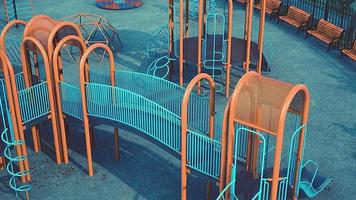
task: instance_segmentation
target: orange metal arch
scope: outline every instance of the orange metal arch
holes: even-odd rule
[[[80,88],[82,97],[82,101],[83,117],[85,137],[87,157],[88,171],[89,176],[93,176],[92,154],[91,145],[89,119],[86,102],[86,95],[85,84],[89,82],[90,77],[89,76],[89,66],[87,63],[89,57],[94,51],[98,49],[102,49],[108,52],[110,64],[110,74],[111,82],[112,86],[115,86],[115,67],[114,56],[111,50],[107,45],[101,43],[97,43],[90,46],[84,53],[80,61]],[[115,139],[115,147],[116,159],[119,159],[119,155],[118,150],[119,152],[118,139],[118,131],[115,127],[114,135]]]
[[[220,178],[220,182],[219,187],[221,193],[226,186],[226,169],[227,157],[228,131],[229,114],[230,110],[230,105],[231,99],[229,98],[224,110],[224,114],[222,127],[221,142],[221,155]]]
[[[187,187],[187,169],[186,165],[187,159],[187,141],[188,119],[188,105],[190,96],[195,86],[202,80],[206,80],[209,82],[210,90],[210,101],[209,108],[210,106],[209,127],[209,137],[212,138],[214,137],[214,124],[215,102],[215,84],[212,78],[208,74],[202,73],[194,77],[188,85],[184,94],[182,102],[181,113],[181,199],[184,200],[186,199]],[[210,182],[207,187],[210,188]]]
[[[10,116],[13,123],[14,137],[15,140],[23,140],[24,142],[24,132],[21,125],[21,129],[18,129],[19,125],[18,127],[19,122],[17,121],[17,117],[15,108],[14,93],[16,93],[16,82],[14,76],[14,71],[10,61],[9,60],[5,53],[1,50],[0,51],[1,66],[4,73],[6,92],[7,90],[7,96],[9,105],[9,109],[13,112],[10,112]],[[27,156],[27,153],[25,143],[21,144],[23,145],[17,145],[16,148],[16,152],[18,156]],[[20,161],[19,163],[19,167],[20,171],[27,170],[29,170],[28,162],[27,158],[24,162]],[[21,181],[23,182],[30,181],[30,176],[21,176]]]
[[[54,98],[52,78],[49,65],[49,60],[46,51],[42,45],[36,38],[32,37],[25,37],[21,45],[21,59],[23,67],[24,78],[26,87],[31,87],[31,66],[30,68],[28,49],[26,48],[26,44],[29,43],[31,44],[31,48],[34,47],[42,55],[44,63],[44,67],[46,75],[50,108],[50,115],[52,123],[54,140],[57,164],[61,164],[61,159],[59,141],[57,122],[56,110]],[[18,115],[18,120],[22,125],[22,120],[20,114],[20,109],[18,101],[17,92],[14,94],[16,103],[15,102],[16,112]],[[64,139],[65,139],[65,135],[61,135]]]
[[[276,134],[269,131],[259,127],[253,127],[257,129],[264,131],[268,133],[276,135],[276,143],[275,156],[272,179],[271,195],[271,199],[277,199],[278,185],[280,168],[281,156],[282,149],[283,143],[284,130],[286,119],[287,113],[289,112],[289,108],[293,100],[297,95],[301,91],[304,95],[304,104],[303,113],[299,113],[302,117],[302,125],[306,124],[308,120],[308,114],[309,110],[310,98],[309,92],[306,86],[302,85],[296,85],[291,88],[287,96],[285,97],[282,108],[279,115],[278,122],[278,128]],[[238,95],[245,84],[250,78],[262,76],[255,72],[248,72],[241,78],[231,97],[230,109],[229,120],[228,118],[229,124],[228,130],[229,132],[228,137],[227,154],[227,158],[226,183],[229,183],[231,180],[231,171],[234,141],[235,135],[234,136],[235,130],[234,124],[236,121],[236,112],[238,99]],[[302,153],[305,134],[305,128],[301,129],[301,134],[299,138],[298,155],[298,159],[300,160]],[[297,170],[300,166],[300,163],[297,161]],[[297,176],[295,177],[294,184],[296,185]]]
[[[271,197],[277,198],[278,187],[279,169],[280,171],[281,154],[283,142],[283,138],[286,118],[290,106],[293,100],[297,95],[298,93],[302,92],[304,95],[304,104],[303,113],[300,114],[302,118],[301,125],[306,125],[308,121],[309,110],[310,102],[310,96],[308,88],[304,85],[298,84],[291,89],[287,97],[285,98],[281,112],[279,118],[276,146],[275,155],[275,158],[273,171],[272,190]],[[299,139],[299,143],[298,147],[296,168],[294,178],[294,188],[293,186],[294,197],[296,197],[296,193],[298,177],[298,171],[300,167],[301,163],[300,162],[302,157],[303,147],[305,136],[306,127],[302,127]],[[276,154],[279,153],[279,155]]]
[[[64,136],[66,132],[64,118],[62,108],[62,104],[60,96],[60,87],[59,82],[63,80],[62,69],[62,60],[60,56],[60,52],[63,47],[68,43],[73,44],[76,42],[80,45],[79,47],[81,55],[81,57],[86,49],[86,45],[83,40],[83,39],[77,36],[73,35],[69,35],[60,40],[55,49],[53,55],[53,68],[54,82],[56,97],[57,108],[59,121],[60,129]],[[68,150],[66,142],[62,136],[62,141],[63,159],[64,163],[68,163],[69,162],[68,157]]]
[[[0,37],[0,49],[2,49],[6,55],[6,47],[5,42],[6,36],[10,29],[14,26],[21,25],[26,26],[27,24],[27,22],[23,20],[13,20],[7,24],[6,25],[2,30]]]
[[[82,38],[82,35],[80,30],[78,26],[72,22],[64,21],[63,22],[59,22],[51,31],[49,36],[48,39],[47,47],[48,55],[52,57],[55,46],[55,38],[57,34],[59,31],[60,30],[65,27],[69,27],[73,29],[76,33],[76,37],[77,36],[81,38]],[[51,64],[51,59],[50,62]]]

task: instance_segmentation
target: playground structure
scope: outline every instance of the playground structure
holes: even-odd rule
[[[29,172],[29,163],[27,157],[27,148],[25,142],[24,135],[25,129],[31,128],[32,132],[33,144],[35,152],[41,151],[41,144],[39,132],[39,124],[48,119],[52,122],[54,144],[56,156],[56,161],[59,165],[62,161],[62,158],[65,162],[69,157],[62,157],[62,148],[66,146],[65,130],[59,130],[57,115],[57,108],[53,92],[54,87],[52,78],[51,59],[54,47],[59,39],[67,34],[81,35],[80,31],[77,26],[69,22],[61,22],[44,15],[38,15],[27,22],[20,20],[13,20],[5,26],[1,34],[0,47],[4,55],[2,56],[3,68],[1,71],[4,78],[1,92],[4,96],[4,102],[7,102],[5,112],[10,111],[3,120],[12,125],[10,129],[11,137],[2,137],[3,141],[10,146],[16,147],[16,152],[17,156],[11,157],[11,151],[7,148],[8,152],[5,152],[5,157],[11,161],[7,165],[7,169],[12,177],[10,179],[10,186],[17,192],[26,191],[26,195],[30,187],[27,183],[31,180]],[[25,26],[23,37],[20,48],[21,67],[22,71],[15,74],[14,68],[6,55],[7,51],[6,36],[12,27],[17,27],[20,25]],[[16,167],[12,166],[17,161],[19,170],[15,172]],[[26,184],[21,187],[21,183]]]
[[[111,10],[122,10],[133,9],[139,7],[143,5],[143,0],[96,0],[96,6],[100,8]]]
[[[87,46],[89,46],[95,43],[102,43],[110,47],[112,51],[116,53],[120,51],[123,46],[118,32],[113,25],[109,23],[109,22],[105,17],[98,15],[82,13],[77,15],[65,17],[61,20],[66,21],[70,21],[78,25],[79,25],[80,29],[82,33],[82,36]],[[102,52],[95,52],[95,54],[101,62],[104,59],[106,51]],[[74,62],[75,60],[72,55],[72,52],[67,49],[66,50]]]
[[[4,9],[5,13],[5,19],[8,24],[11,21],[16,19],[21,20],[26,20],[26,21],[31,19],[33,14],[33,7],[32,0],[3,0]]]
[[[309,93],[304,85],[294,85],[264,77],[253,72],[246,73],[239,82],[230,100],[226,105],[224,114],[216,113],[214,108],[216,84],[208,74],[200,73],[190,82],[186,89],[178,85],[158,77],[134,72],[119,71],[115,69],[113,51],[105,44],[97,43],[87,47],[77,26],[69,22],[60,22],[45,16],[36,16],[30,22],[16,21],[9,25],[5,32],[16,23],[26,25],[23,41],[21,45],[21,60],[23,64],[23,88],[19,88],[19,83],[5,54],[1,57],[3,62],[5,81],[9,93],[10,117],[14,130],[15,141],[24,141],[16,145],[17,155],[24,159],[26,155],[26,148],[23,135],[23,126],[28,127],[50,117],[53,127],[57,126],[57,131],[53,130],[55,140],[57,163],[68,162],[68,153],[66,143],[64,119],[70,116],[84,122],[84,126],[89,176],[93,175],[91,151],[91,138],[93,133],[90,127],[97,124],[106,124],[114,126],[115,156],[119,159],[118,127],[141,132],[151,137],[171,150],[172,154],[181,158],[182,166],[182,199],[186,199],[187,173],[193,170],[205,175],[217,182],[221,193],[218,198],[240,198],[241,191],[235,191],[235,185],[246,180],[240,178],[238,169],[243,168],[242,172],[253,177],[251,182],[258,182],[257,191],[247,192],[251,199],[287,199],[288,190],[293,190],[292,195],[297,198],[300,190],[312,197],[324,189],[332,179],[327,179],[317,188],[314,183],[317,171],[315,170],[311,179],[302,179],[303,170],[314,161],[303,162],[304,143],[309,107]],[[65,78],[60,50],[67,45],[78,46],[80,53],[80,87],[70,84]],[[107,52],[110,63],[108,68],[101,67],[108,73],[96,72],[88,61],[90,54],[101,49]],[[296,115],[296,128],[293,127],[289,151],[284,151],[283,146],[287,134],[284,129],[287,113]],[[207,80],[210,87],[209,99],[199,96],[199,82]],[[24,182],[29,181],[28,168],[25,164],[27,160],[18,160],[19,166],[24,165],[23,169],[18,173]],[[281,152],[287,152],[288,157],[287,174],[281,172]],[[38,130],[33,129],[34,145],[39,147]],[[34,72],[30,71],[30,58],[44,63],[34,64]],[[267,162],[269,157],[272,161],[273,173],[269,175]],[[49,31],[45,34],[36,34],[36,30],[43,30],[44,26]],[[1,50],[6,50],[5,40],[1,37]],[[275,149],[274,157],[269,155],[271,150]],[[270,137],[275,138],[275,143],[270,142]],[[45,76],[41,75],[41,70],[45,72]],[[208,183],[208,188],[212,187],[212,183]],[[33,56],[27,56],[28,52]],[[25,105],[35,105],[31,107]]]
[[[213,12],[207,13],[205,1],[200,0],[198,4],[198,25],[197,30],[191,28],[189,20],[189,1],[180,0],[177,7],[174,0],[169,0],[169,49],[168,55],[158,58],[154,62],[150,67],[148,71],[152,71],[163,68],[169,70],[165,73],[171,78],[171,73],[173,69],[173,61],[178,60],[179,66],[179,84],[183,86],[184,78],[184,67],[197,67],[197,74],[204,72],[209,73],[216,81],[220,79],[225,79],[225,95],[229,97],[231,67],[233,66],[242,68],[246,72],[250,71],[250,65],[255,67],[258,73],[269,70],[267,62],[263,54],[265,16],[266,10],[266,0],[261,1],[261,9],[258,34],[258,42],[256,43],[251,40],[252,31],[253,1],[247,1],[246,4],[244,34],[243,38],[232,37],[233,19],[233,0],[227,0],[227,12],[221,13]],[[221,84],[218,91],[223,89]],[[162,59],[166,61],[156,62]],[[194,31],[198,34],[193,36]]]
[[[206,74],[201,74],[194,78],[186,89],[158,77],[133,72],[117,71],[114,65],[113,55],[109,47],[99,43],[91,46],[82,53],[80,65],[80,87],[59,80],[56,91],[61,101],[63,114],[72,116],[84,122],[85,137],[89,176],[93,176],[92,153],[92,135],[90,125],[104,124],[144,133],[165,146],[176,156],[181,156],[182,166],[182,199],[186,199],[186,188],[187,168],[198,171],[217,181],[223,197],[235,180],[237,160],[241,160],[249,166],[245,173],[253,173],[255,178],[260,177],[261,183],[255,195],[265,199],[269,196],[278,194],[278,199],[287,199],[287,188],[294,188],[301,183],[301,175],[305,165],[302,156],[309,101],[309,94],[305,86],[286,83],[263,77],[253,72],[247,73],[237,87],[240,92],[235,92],[233,96],[241,95],[243,99],[233,98],[227,105],[223,116],[214,111],[215,84],[212,78]],[[302,120],[293,133],[289,155],[288,174],[287,178],[279,176],[280,162],[284,132],[284,125],[278,123],[286,114],[279,118],[275,116],[279,109],[292,112],[299,116]],[[89,56],[97,49],[104,49],[108,52],[110,64],[105,70],[110,75],[92,71],[88,60]],[[273,164],[273,176],[267,178],[264,172],[269,151],[265,149],[273,143],[266,139],[269,135],[278,136],[275,157]],[[237,142],[233,142],[235,131],[230,131],[231,125],[229,119],[233,117],[240,117],[245,120],[256,120],[254,114],[258,114],[258,124],[265,127],[257,127],[250,123],[242,121],[240,126],[244,131]],[[210,101],[192,92],[195,85],[204,79],[208,80],[210,86]],[[81,43],[81,53],[86,47],[79,37],[68,36],[61,41],[55,50],[54,62],[61,60],[56,58],[58,52],[65,43]],[[331,179],[326,180],[321,188],[314,189],[313,180],[304,180],[300,187],[304,192],[314,190],[319,192],[327,186]],[[245,92],[257,92],[261,86],[267,85],[267,81],[271,86],[264,88],[263,92],[254,94],[258,101],[248,102]],[[119,159],[118,132],[115,128],[114,138],[116,159]],[[237,101],[239,112],[235,116],[230,112],[232,106],[236,106]],[[249,81],[253,83],[257,79],[257,83],[247,90],[245,82]],[[274,93],[280,95],[276,99],[263,96],[268,91],[272,98]],[[277,134],[272,134],[276,127],[282,127]],[[284,93],[279,94],[280,90],[272,89],[280,87],[284,88]],[[163,95],[169,91],[175,95],[168,97]],[[251,109],[242,108],[244,104],[249,105]],[[261,136],[260,141],[255,137],[255,133]],[[245,113],[247,110],[257,110],[252,113]],[[287,95],[291,102],[283,100]],[[56,81],[62,75],[56,74]],[[140,79],[139,88],[135,83]],[[299,190],[292,194],[297,197]],[[284,180],[283,184],[277,181],[281,179]],[[152,86],[158,89],[150,90]],[[293,105],[288,108],[289,103]],[[210,189],[212,184],[208,183]],[[145,119],[150,119],[148,123]],[[242,134],[237,131],[237,135]]]

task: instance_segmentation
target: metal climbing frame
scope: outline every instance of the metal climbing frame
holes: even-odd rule
[[[249,72],[243,76],[235,89],[231,99],[230,109],[229,120],[229,134],[227,155],[226,184],[229,188],[224,190],[225,194],[221,194],[220,198],[230,196],[234,197],[233,187],[235,180],[234,168],[229,167],[234,163],[233,151],[235,147],[235,155],[237,147],[233,142],[235,137],[236,124],[244,125],[248,127],[249,132],[263,133],[275,137],[275,150],[272,177],[266,179],[261,175],[262,181],[256,197],[264,199],[286,199],[288,185],[293,185],[293,196],[297,198],[298,192],[297,190],[300,177],[300,171],[302,167],[303,152],[306,129],[306,124],[308,119],[309,103],[309,93],[307,88],[303,85],[294,85],[262,76],[254,72]],[[284,177],[280,175],[280,170],[284,131],[287,113],[292,113],[298,115],[301,119],[297,129],[293,135],[287,175]],[[247,143],[246,170],[255,177],[258,177],[257,169],[259,142],[255,135],[248,134]],[[293,138],[298,138],[298,144],[296,150],[294,147],[296,139]],[[259,172],[263,173],[263,166]],[[264,153],[267,150],[262,148]],[[295,155],[295,162],[292,162]],[[260,162],[264,162],[263,158]],[[279,87],[279,90],[274,89]]]

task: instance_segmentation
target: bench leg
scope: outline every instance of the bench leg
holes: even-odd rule
[[[297,30],[297,35],[301,34],[300,33],[300,27],[298,27]]]
[[[332,44],[330,44],[329,43],[327,52],[329,52],[331,50]]]
[[[339,60],[340,59],[341,59],[343,55],[342,51],[340,50]]]
[[[305,34],[305,39],[307,39],[309,35],[308,36],[308,31],[306,31]]]

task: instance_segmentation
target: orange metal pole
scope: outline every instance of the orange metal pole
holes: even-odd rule
[[[203,18],[203,0],[199,0],[198,13],[198,43],[197,62],[197,74],[199,74],[201,73],[202,55],[202,40]],[[198,95],[200,95],[201,89],[201,84],[199,80],[198,85]]]
[[[210,105],[209,124],[209,137],[213,139],[214,133],[214,124],[215,102],[215,84],[212,78],[208,74],[202,73],[194,77],[190,82],[187,87],[183,97],[181,111],[181,199],[186,200],[187,188],[187,165],[186,167],[187,159],[187,141],[188,119],[188,105],[190,96],[195,86],[200,81],[204,79],[209,82],[210,90],[210,100],[209,107]]]
[[[309,93],[307,89],[304,85],[297,85],[292,88],[287,96],[284,101],[282,109],[281,109],[278,121],[278,126],[276,138],[276,142],[275,157],[272,177],[271,198],[272,199],[277,199],[278,191],[278,187],[280,168],[281,157],[284,131],[286,118],[290,105],[294,98],[299,92],[303,92],[306,98],[305,97],[304,104],[304,110],[309,109]],[[300,152],[301,153],[302,148],[298,148],[298,156]],[[304,135],[303,133],[301,138],[299,139],[304,139]],[[307,118],[303,118],[303,122],[304,120],[306,123]],[[301,147],[301,143],[299,143],[299,147]],[[306,112],[304,115],[307,116]]]
[[[23,135],[24,135],[21,121],[18,121],[18,112],[17,112],[15,104],[17,103],[18,105],[18,98],[16,94],[15,96],[15,92],[17,95],[16,83],[14,79],[14,73],[13,68],[10,62],[5,53],[1,50],[0,51],[0,55],[3,69],[4,73],[5,83],[7,94],[9,105],[11,119],[13,123],[14,137],[16,141],[22,140],[24,142],[23,145],[17,145],[16,147],[16,151],[18,156],[27,156],[26,146],[24,152],[24,147],[25,143]],[[29,170],[28,164],[28,160],[27,159],[24,161],[19,161],[19,167],[20,171]],[[25,182],[30,180],[30,176],[21,176],[21,182]],[[17,100],[14,99],[17,98]],[[18,128],[21,127],[21,129]]]
[[[221,139],[221,158],[220,175],[220,179],[219,186],[220,192],[225,188],[226,174],[227,153],[227,148],[228,130],[228,119],[230,104],[230,98],[229,98],[224,110],[224,114],[223,121]]]
[[[83,39],[77,36],[73,35],[69,35],[69,36],[64,37],[57,45],[54,51],[53,56],[53,66],[54,82],[56,97],[56,101],[58,113],[59,122],[61,133],[65,133],[66,128],[65,127],[64,116],[63,114],[60,90],[60,81],[63,81],[62,62],[62,60],[60,56],[60,52],[63,47],[67,44],[71,42],[77,42],[79,45],[80,53],[81,57],[86,49],[86,45],[83,40]],[[61,136],[62,142],[63,159],[64,163],[68,163],[69,162],[68,155],[68,151],[66,139],[66,135],[65,134]]]
[[[227,98],[229,96],[230,84],[231,58],[231,54],[232,36],[233,13],[233,4],[232,0],[228,0],[228,23],[227,42],[227,51],[226,70],[226,83],[225,94]]]
[[[0,37],[0,49],[2,49],[5,54],[7,53],[6,50],[6,46],[5,42],[6,36],[10,29],[14,26],[16,26],[21,25],[26,26],[27,22],[23,20],[13,20],[7,24],[6,25],[2,30]]]
[[[45,71],[46,75],[48,90],[49,101],[50,107],[50,113],[52,124],[54,140],[56,156],[57,164],[61,164],[61,155],[60,148],[58,140],[58,133],[59,131],[57,125],[56,113],[55,110],[56,110],[53,91],[53,87],[52,78],[49,65],[49,59],[47,54],[44,48],[40,42],[36,39],[32,37],[25,37],[21,45],[21,58],[22,62],[25,81],[29,83],[26,79],[31,73],[29,70],[30,67],[28,62],[29,58],[28,59],[27,55],[26,43],[28,42],[34,45],[36,48],[41,54],[43,58]],[[14,106],[18,106],[18,110],[20,110],[19,105]]]
[[[261,0],[261,7],[260,18],[259,31],[258,42],[258,46],[259,56],[257,66],[257,73],[261,74],[262,70],[262,59],[264,43],[264,32],[265,24],[266,6],[266,0]]]
[[[246,34],[247,34],[246,45],[246,53],[245,68],[245,72],[247,72],[249,71],[250,59],[251,40],[252,29],[253,13],[253,8],[254,0],[249,0],[247,1],[248,3],[248,20],[247,29],[248,27]]]
[[[301,132],[299,138],[299,142],[297,154],[295,173],[293,182],[294,184],[293,191],[293,195],[296,200],[297,198],[297,187],[299,176],[298,178],[299,174],[298,172],[301,165],[302,164],[301,161],[303,154],[304,148],[303,150],[305,139],[306,126],[304,126],[301,130]],[[302,118],[301,125],[305,125],[308,123],[308,119],[310,102],[310,95],[308,90],[306,89],[308,88],[304,88],[304,92],[305,96],[303,113],[302,114]]]
[[[174,21],[174,1],[172,0],[168,0],[169,14],[169,20],[168,24],[169,30],[169,53],[171,59],[174,55]],[[173,68],[173,62],[170,62],[169,65],[169,79],[171,79],[172,72]]]
[[[89,117],[87,109],[86,100],[86,93],[85,86],[88,82],[89,79],[88,74],[88,70],[89,64],[88,66],[87,61],[91,53],[100,48],[108,52],[110,63],[110,73],[111,83],[114,87],[115,83],[115,67],[114,58],[113,54],[111,50],[107,45],[101,43],[97,43],[92,45],[84,52],[84,53],[80,61],[80,85],[82,100],[83,117],[85,136],[86,146],[87,156],[88,170],[89,176],[93,176],[92,154],[90,136]]]
[[[179,0],[179,21],[179,83],[181,87],[183,84],[183,76],[184,58],[183,52],[184,46],[184,16],[183,18],[184,13],[183,10],[184,0]]]

